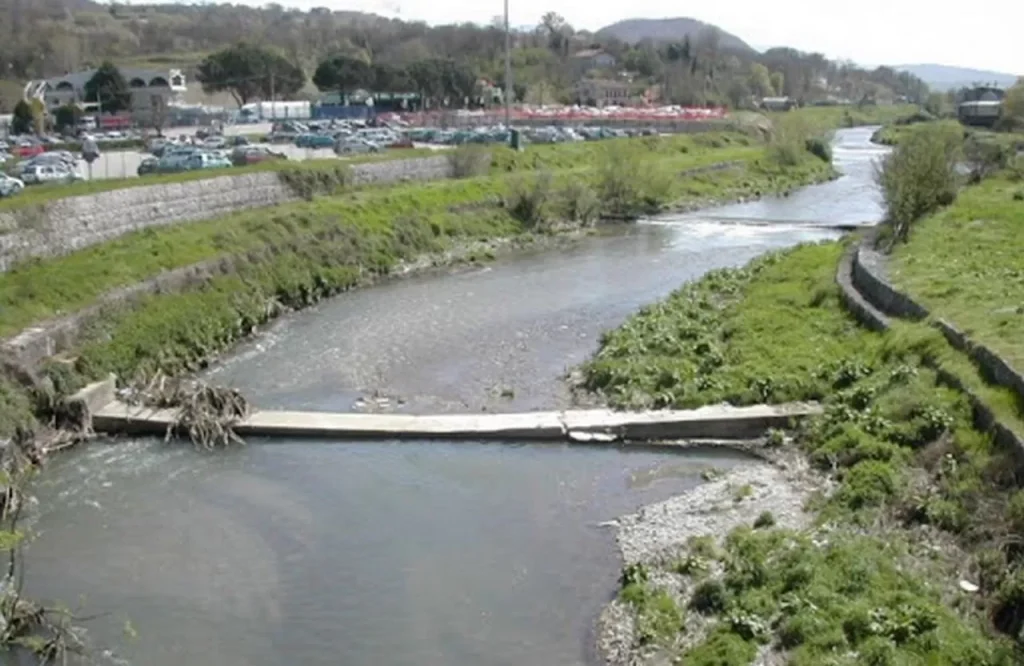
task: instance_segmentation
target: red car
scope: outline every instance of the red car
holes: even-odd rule
[[[13,146],[11,152],[14,155],[23,159],[36,156],[45,152],[45,148],[42,144],[36,143],[26,143]]]

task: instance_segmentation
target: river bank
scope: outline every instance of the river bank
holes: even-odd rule
[[[344,195],[197,223],[148,230],[60,258],[31,264],[0,277],[0,297],[5,303],[5,317],[0,329],[11,332],[39,322],[48,313],[85,311],[87,316],[72,323],[59,351],[70,361],[43,364],[41,371],[59,395],[87,380],[113,372],[125,380],[158,372],[174,374],[203,368],[217,354],[284,311],[307,307],[327,297],[414,268],[489,257],[495,247],[509,247],[588,226],[603,215],[635,216],[646,211],[684,209],[714,201],[756,197],[832,177],[830,165],[801,148],[786,164],[772,159],[770,151],[743,134],[727,133],[626,142],[604,149],[614,151],[595,164],[581,166],[573,161],[558,169],[564,157],[555,149],[529,153],[533,160],[510,163],[496,156],[493,169],[506,173],[439,182],[361,189]],[[2,421],[8,429],[31,423],[27,399],[18,397],[17,385],[9,378],[0,385]],[[131,285],[178,269],[186,278],[133,291]],[[568,152],[596,151],[591,145],[567,147]],[[728,168],[714,168],[716,157],[727,158]]]
[[[89,624],[96,643],[119,646],[125,616],[140,633],[119,655],[152,666],[201,661],[266,666],[299,659],[305,664],[336,664],[340,644],[348,664],[538,663],[580,666],[593,644],[588,632],[615,583],[617,560],[609,531],[596,525],[700,485],[702,474],[744,462],[724,452],[688,451],[683,455],[645,451],[433,443],[400,445],[273,440],[286,446],[249,446],[209,457],[153,441],[120,441],[116,447],[96,444],[54,458],[38,485],[40,510],[26,590],[42,598],[88,598],[90,609],[114,610],[116,616]],[[282,318],[203,373],[212,382],[235,386],[261,407],[345,411],[371,389],[403,398],[410,412],[549,409],[561,398],[563,370],[586,359],[601,333],[688,280],[798,242],[835,237],[836,233],[795,223],[751,226],[715,223],[715,211],[597,230],[555,253],[531,252],[500,257],[481,267],[432,277],[417,276],[343,294]],[[752,205],[773,220],[873,219],[877,205],[863,185],[877,151],[864,149],[868,131],[854,130],[837,136],[835,156],[844,177],[791,196]]]
[[[609,665],[661,664],[680,659],[689,666],[720,664],[820,664],[847,654],[848,663],[901,663],[907,659],[939,664],[1014,664],[1020,659],[1011,640],[1017,601],[1001,540],[1014,523],[1000,508],[1019,494],[1011,477],[1013,452],[998,448],[987,433],[976,430],[967,395],[945,386],[930,359],[944,353],[934,335],[911,327],[880,335],[858,326],[840,304],[834,279],[843,243],[806,246],[758,259],[742,269],[715,272],[644,311],[604,338],[600,351],[583,369],[582,382],[615,405],[681,407],[726,401],[735,405],[810,398],[824,402],[826,414],[792,433],[792,440],[771,432],[764,444],[797,459],[783,471],[771,467],[729,472],[711,484],[625,519],[617,534],[624,565],[619,594],[602,616],[600,644]]]

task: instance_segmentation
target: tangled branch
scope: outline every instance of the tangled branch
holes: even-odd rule
[[[135,402],[154,408],[176,410],[176,417],[168,427],[165,439],[187,436],[196,447],[206,450],[211,450],[236,444],[244,444],[244,440],[236,433],[234,427],[251,412],[249,403],[238,390],[226,387],[211,386],[203,382],[174,380],[158,373],[142,387],[133,391],[131,399]]]

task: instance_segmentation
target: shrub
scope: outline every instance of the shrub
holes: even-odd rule
[[[643,214],[655,212],[670,198],[671,182],[667,173],[658,170],[652,161],[646,159],[642,148],[626,142],[610,142],[598,166],[597,195],[608,216],[631,219]]]
[[[518,220],[528,229],[540,227],[547,222],[549,211],[549,201],[551,197],[551,175],[547,172],[542,172],[535,175],[515,178],[510,182],[509,190],[504,199],[504,205],[512,217]]]
[[[690,607],[702,614],[709,615],[723,612],[728,606],[729,595],[724,584],[718,580],[706,580],[697,586],[690,601]]]
[[[894,241],[906,241],[913,223],[941,207],[952,203],[956,196],[958,181],[956,167],[960,152],[960,135],[946,127],[937,125],[924,125],[909,133],[882,162],[876,173],[876,179],[882,191],[887,210],[886,221],[892,228]]]
[[[837,501],[854,510],[866,507],[877,506],[883,503],[893,496],[899,484],[899,476],[895,469],[888,463],[875,460],[865,460],[849,468],[843,476],[842,484],[834,497]]]
[[[761,513],[753,523],[753,527],[756,529],[766,528],[774,526],[776,522],[774,515],[769,510]]]
[[[734,666],[738,664],[751,664],[757,655],[757,647],[723,627],[714,630],[705,641],[688,652],[680,663],[690,666]]]
[[[976,134],[970,134],[964,143],[963,152],[964,161],[969,170],[968,182],[974,184],[979,182],[993,173],[1008,166],[1013,155],[1013,151],[1008,147],[996,141],[982,139]]]
[[[593,222],[598,218],[600,210],[600,201],[592,188],[580,180],[573,179],[559,192],[560,214],[566,220],[585,224]]]
[[[833,156],[831,146],[828,141],[819,137],[805,139],[805,149],[809,152],[825,162],[831,164]]]
[[[478,145],[463,145],[447,152],[447,157],[453,178],[467,178],[486,174],[489,170],[491,165],[491,155],[485,147]]]

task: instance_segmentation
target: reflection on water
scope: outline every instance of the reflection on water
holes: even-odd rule
[[[133,663],[153,666],[214,663],[219,666],[529,664],[578,666],[586,660],[592,620],[613,589],[618,567],[610,533],[597,524],[700,483],[701,470],[738,464],[738,457],[706,451],[677,454],[592,447],[488,445],[468,443],[337,443],[276,440],[210,456],[148,440],[91,446],[58,459],[40,482],[39,538],[30,546],[28,587],[34,594],[84,602],[89,611],[113,613],[89,626],[98,642],[119,645],[123,620],[129,617],[141,636],[120,649]],[[347,294],[283,321],[210,372],[214,380],[237,385],[261,406],[345,410],[361,395],[376,388],[402,399],[408,411],[552,408],[567,401],[561,375],[593,351],[601,332],[622,322],[630,313],[712,268],[740,264],[768,250],[835,235],[791,222],[878,219],[877,199],[870,183],[870,161],[879,152],[864,146],[871,131],[841,131],[835,156],[846,177],[781,199],[643,223],[587,239],[570,250],[504,259],[485,269],[410,280]],[[792,221],[766,227],[714,222],[728,215]],[[515,398],[501,398],[502,388],[512,388]]]

